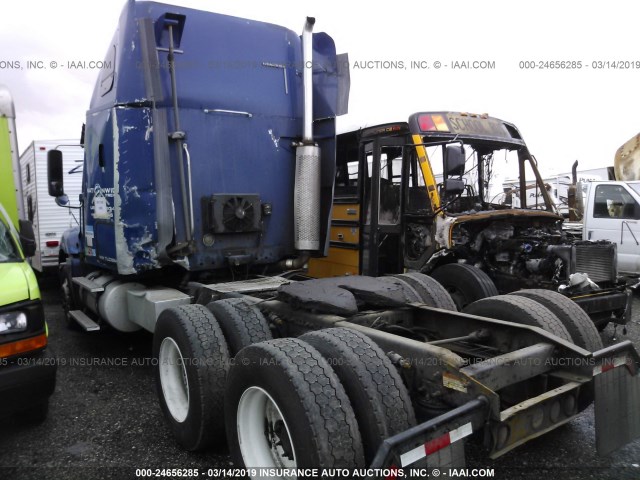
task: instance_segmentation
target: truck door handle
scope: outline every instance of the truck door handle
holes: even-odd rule
[[[591,240],[592,235],[593,231],[588,231],[588,233],[587,240]]]

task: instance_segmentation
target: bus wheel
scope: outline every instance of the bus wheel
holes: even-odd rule
[[[239,468],[361,468],[364,464],[362,442],[353,410],[342,385],[327,362],[315,348],[299,339],[285,338],[254,344],[242,349],[235,358],[229,374],[225,396],[225,414],[229,448],[235,463]]]
[[[396,278],[400,279],[412,286],[418,292],[422,302],[429,306],[442,309],[456,311],[457,309],[456,305],[448,291],[435,279],[427,275],[417,272],[408,272],[408,273],[397,275]]]
[[[456,263],[451,263],[436,268],[430,275],[440,283],[449,293],[457,306],[458,310],[462,310],[468,305],[477,300],[498,295],[498,291],[494,283],[488,275],[480,269],[468,264]]]
[[[156,387],[162,411],[178,443],[184,448],[191,451],[202,450],[224,436],[223,403],[225,383],[229,365],[229,351],[221,330],[211,312],[203,305],[190,304],[167,309],[161,313],[156,324],[153,341],[153,351],[155,367]]]
[[[603,348],[603,344],[597,329],[590,317],[574,302],[560,293],[548,290],[538,289],[528,289],[511,293],[511,295],[524,297],[532,299],[545,306],[554,313],[567,329],[574,343],[579,346],[591,352],[599,350]],[[595,392],[593,383],[589,383],[582,388],[578,400],[578,408],[581,411],[588,407],[593,401],[595,397]]]
[[[567,341],[572,342],[569,332],[555,314],[543,305],[529,298],[513,295],[501,295],[479,300],[467,306],[462,312],[466,313],[521,324],[535,326]],[[517,384],[504,387],[500,392],[502,402],[506,406],[512,406],[530,397],[539,395],[552,388],[559,387],[563,383],[557,379],[544,376],[538,376]],[[513,341],[517,345],[519,341],[515,337]],[[520,348],[520,346],[515,346],[511,348]]]
[[[510,295],[500,295],[493,297],[479,300],[467,306],[463,311],[465,313],[517,323],[529,325],[538,327],[563,339],[572,342],[571,336],[566,328],[554,313],[544,306],[534,300],[520,296]]]
[[[570,299],[559,293],[550,290],[538,289],[526,289],[509,294],[524,297],[532,299],[543,305],[553,312],[563,324],[566,328],[571,336],[573,343],[591,352],[599,350],[603,348],[602,341],[596,327],[589,317],[586,312]]]

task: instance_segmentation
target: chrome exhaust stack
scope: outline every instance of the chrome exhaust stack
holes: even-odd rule
[[[307,16],[302,35],[303,61],[303,89],[304,93],[303,134],[302,142],[296,146],[296,162],[294,196],[294,227],[295,249],[303,251],[320,250],[320,185],[321,175],[320,148],[315,144],[313,136],[313,34],[312,34],[315,18]]]

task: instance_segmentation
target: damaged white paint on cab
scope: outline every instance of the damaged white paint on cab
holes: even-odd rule
[[[141,237],[127,239],[124,229],[128,226],[122,218],[122,208],[128,201],[130,196],[134,198],[140,198],[137,185],[130,185],[131,179],[126,177],[121,190],[120,183],[120,130],[115,107],[112,111],[113,120],[112,124],[113,128],[114,192],[113,204],[116,254],[118,274],[137,274],[134,264],[134,257],[137,252],[143,251],[147,254],[152,266],[158,267],[157,254],[152,234],[146,226],[144,226],[144,233]],[[122,125],[122,135],[136,134],[136,127]]]
[[[114,189],[114,219],[115,239],[117,268],[119,274],[135,274],[136,271],[133,265],[133,256],[129,250],[128,244],[124,232],[125,224],[122,220],[122,200],[119,182],[120,177],[119,164],[120,157],[119,142],[120,137],[116,109],[112,108],[112,115],[113,155],[113,167],[114,177],[113,181]]]
[[[145,136],[144,138],[146,142],[149,142],[151,138],[151,134],[153,133],[153,129],[152,118],[149,110],[145,110],[143,116],[144,114],[144,119],[147,123],[145,132]]]

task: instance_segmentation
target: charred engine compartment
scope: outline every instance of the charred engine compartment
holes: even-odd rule
[[[592,282],[609,285],[616,282],[616,245],[608,242],[573,241],[561,230],[562,221],[551,218],[528,218],[522,218],[473,220],[454,224],[452,228],[451,251],[458,260],[463,259],[485,271],[494,281],[499,291],[508,292],[524,288],[555,288],[569,282],[570,275],[576,273],[586,273]]]

